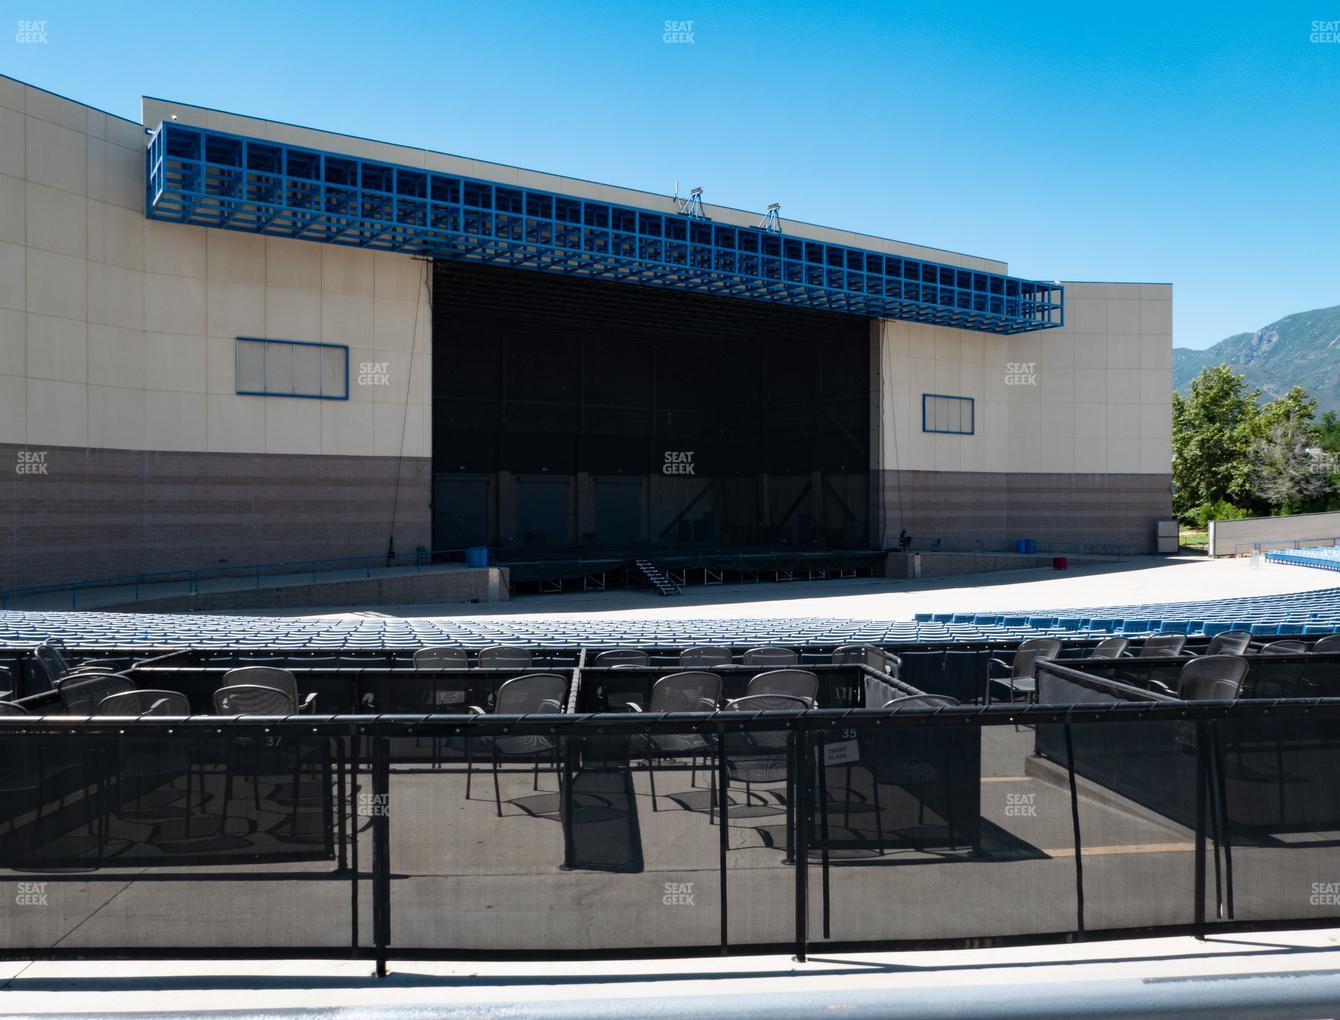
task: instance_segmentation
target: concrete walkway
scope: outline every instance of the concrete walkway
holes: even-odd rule
[[[1255,569],[1247,559],[1208,559],[1202,556],[1149,557],[1069,568],[1063,572],[1045,569],[915,580],[876,578],[687,588],[682,597],[668,598],[637,590],[518,597],[484,615],[477,606],[453,604],[332,608],[325,616],[374,611],[382,615],[421,618],[444,617],[552,619],[581,617],[663,619],[781,618],[814,617],[880,620],[910,620],[919,612],[975,612],[1094,607],[1110,605],[1218,599],[1249,595],[1272,595],[1340,587],[1340,579],[1334,572],[1280,564],[1263,564]]]
[[[375,980],[366,961],[199,961],[0,964],[0,1009],[13,1014],[177,1014],[312,1017],[567,1018],[734,1017],[771,1018],[830,1015],[859,1020],[876,1017],[967,1018],[1175,1017],[1306,1018],[1336,1015],[1340,977],[1340,930],[1248,934],[945,952],[818,955],[801,965],[786,956],[588,963],[434,963],[392,961],[388,978]]]

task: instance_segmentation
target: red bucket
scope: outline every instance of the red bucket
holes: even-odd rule
[[[1068,566],[1068,559],[1064,556],[1056,556],[1052,558],[1052,565],[1055,570],[1065,570]]]

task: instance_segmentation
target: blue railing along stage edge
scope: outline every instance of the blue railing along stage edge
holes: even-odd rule
[[[165,121],[154,130],[147,152],[146,210],[148,218],[378,250],[486,263],[847,313],[1009,334],[1063,326],[1062,286],[788,236],[772,230],[726,225],[691,215],[648,210],[374,161]]]

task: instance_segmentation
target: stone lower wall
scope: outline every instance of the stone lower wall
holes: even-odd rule
[[[886,558],[885,577],[903,579],[932,578],[1020,570],[1055,569],[1052,557],[1008,554],[945,553],[923,552],[889,552]],[[1067,556],[1067,566],[1108,560],[1101,558]]]
[[[439,570],[415,575],[379,577],[202,594],[142,601],[98,608],[114,611],[143,612],[183,612],[251,609],[360,609],[387,606],[508,601],[509,572],[506,567]]]
[[[882,518],[885,547],[895,547],[901,530],[906,529],[919,550],[939,540],[944,551],[988,552],[1012,549],[1018,538],[1033,538],[1041,549],[1053,549],[1057,552],[1140,554],[1156,552],[1155,521],[1172,517],[1170,474],[1126,474],[905,471],[874,471],[877,512]]]
[[[172,452],[0,444],[0,588],[147,572],[201,568],[223,563],[238,564],[385,554],[393,532],[397,554],[430,545],[429,458]]]

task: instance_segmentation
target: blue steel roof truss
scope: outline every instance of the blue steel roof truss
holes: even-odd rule
[[[146,156],[148,218],[370,249],[486,263],[834,311],[1009,334],[1062,326],[1065,300],[1062,286],[795,237],[756,227],[743,227],[347,156],[169,122],[155,129]]]

